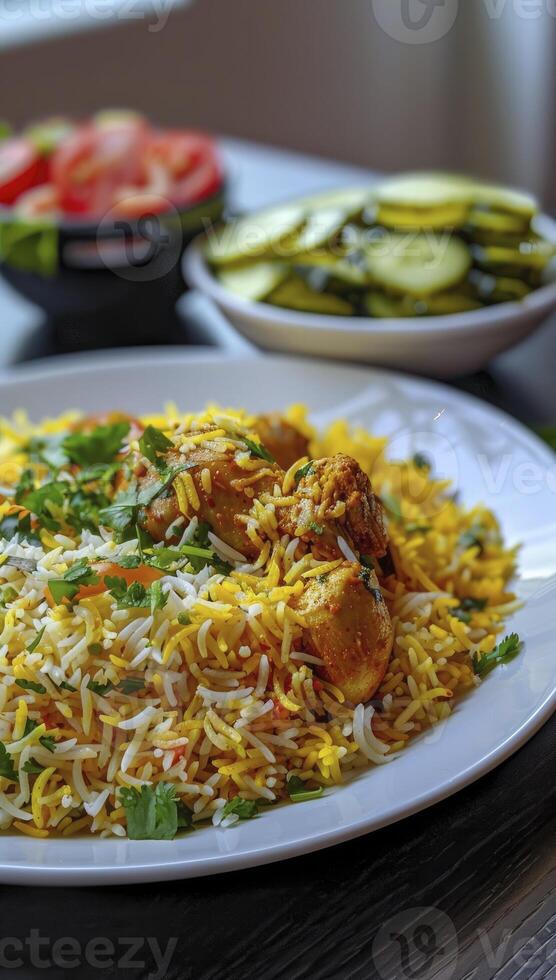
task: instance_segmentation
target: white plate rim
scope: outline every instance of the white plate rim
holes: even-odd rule
[[[207,858],[179,860],[129,863],[122,867],[105,864],[65,866],[43,863],[39,866],[24,866],[6,860],[2,852],[2,841],[10,841],[8,836],[0,835],[0,880],[6,884],[53,885],[83,885],[116,884],[203,876],[271,863],[319,850],[355,838],[411,816],[449,797],[490,772],[522,747],[556,711],[556,677],[552,688],[518,729],[501,739],[486,755],[452,777],[444,780],[435,789],[414,796],[402,806],[394,804],[379,817],[369,813],[345,827],[328,829],[311,837],[224,855],[219,853]],[[90,369],[122,369],[175,363],[178,358],[183,364],[200,363],[271,361],[274,367],[294,362],[302,364],[304,359],[279,355],[231,355],[205,348],[157,347],[142,351],[134,348],[105,353],[66,355],[0,373],[0,389],[43,377],[48,380],[61,376],[59,371],[68,369],[79,375],[89,373]],[[404,375],[400,372],[338,365],[343,369],[375,377],[405,379],[432,394],[480,407],[500,422],[518,430],[526,442],[530,442],[539,456],[544,457],[547,466],[554,466],[554,454],[537,436],[510,415],[468,394],[441,383]],[[328,371],[335,368],[328,363],[321,366]],[[33,843],[48,846],[48,840]],[[140,842],[147,848],[150,842]]]

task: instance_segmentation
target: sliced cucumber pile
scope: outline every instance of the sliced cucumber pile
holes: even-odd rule
[[[205,238],[204,254],[222,285],[248,302],[265,302],[288,309],[339,316],[366,316],[386,318],[451,315],[502,302],[522,300],[531,290],[541,285],[556,252],[554,244],[539,236],[534,229],[539,206],[532,196],[512,189],[481,183],[465,176],[437,173],[399,175],[372,186],[327,191],[287,204],[244,216],[212,230]]]

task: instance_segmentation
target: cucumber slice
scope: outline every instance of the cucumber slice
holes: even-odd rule
[[[486,303],[498,303],[520,301],[531,292],[531,286],[519,279],[507,277],[497,277],[475,271],[470,278],[479,297]]]
[[[261,262],[229,269],[225,268],[218,273],[218,279],[223,286],[238,295],[247,300],[256,302],[264,300],[288,275],[288,267],[285,263],[277,262]]]
[[[427,173],[398,175],[380,184],[375,190],[375,196],[378,204],[410,211],[423,209],[429,211],[449,205],[470,205],[473,199],[473,184],[470,179],[458,175]]]
[[[347,316],[353,315],[355,311],[353,306],[341,297],[323,292],[319,293],[313,290],[300,278],[291,278],[275,289],[267,300],[274,305],[298,311],[332,315]]]
[[[330,208],[315,211],[309,215],[305,225],[294,238],[291,245],[291,255],[293,256],[303,252],[315,250],[326,244],[340,232],[348,219],[346,212],[339,208]]]
[[[422,316],[429,316],[450,315],[474,310],[479,308],[483,305],[477,300],[462,292],[450,292],[439,294],[422,299],[415,300],[410,297],[395,297],[379,292],[369,292],[365,298],[365,308],[372,317],[387,318],[406,318]]]
[[[473,197],[474,203],[482,205],[497,211],[506,212],[524,217],[531,218],[539,212],[538,200],[531,194],[496,185],[480,184],[474,184]]]
[[[366,249],[367,264],[372,281],[387,291],[404,295],[408,294],[417,298],[446,290],[465,279],[471,265],[471,255],[469,249],[459,238],[433,235],[397,235],[393,233],[381,240],[369,244]]]
[[[223,265],[238,262],[242,260],[258,258],[279,250],[280,243],[300,229],[305,220],[305,209],[296,203],[262,211],[247,215],[220,228],[212,231],[205,241],[204,252],[207,261],[214,265]]]
[[[528,218],[524,216],[477,208],[473,208],[469,213],[468,218],[468,223],[472,232],[476,232],[477,230],[491,232],[494,234],[523,235],[527,235],[530,223]]]
[[[425,229],[438,230],[462,227],[467,222],[469,209],[466,203],[455,202],[453,203],[446,203],[436,208],[404,208],[387,204],[380,204],[376,216],[376,222],[388,228],[397,229],[421,230]]]
[[[540,240],[522,242],[518,248],[511,248],[500,246],[474,246],[473,255],[480,266],[487,269],[508,269],[515,273],[521,270],[535,270],[542,271],[556,253],[556,246],[549,242]]]
[[[405,318],[411,315],[407,310],[407,307],[403,299],[393,297],[381,292],[374,291],[366,294],[364,301],[364,306],[370,317],[383,319],[390,318]]]
[[[299,203],[309,212],[326,209],[327,210],[337,208],[345,212],[348,217],[352,217],[362,211],[372,198],[373,189],[370,185],[365,187],[356,187],[335,189],[302,198]]]
[[[360,266],[344,258],[321,252],[315,253],[310,252],[297,256],[294,260],[294,264],[304,269],[317,269],[327,275],[344,283],[349,286],[362,288],[367,285],[368,277]]]

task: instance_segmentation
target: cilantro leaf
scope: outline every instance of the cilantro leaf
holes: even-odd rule
[[[166,604],[168,600],[168,593],[162,592],[162,586],[160,581],[154,581],[148,589],[147,592],[150,596],[150,607],[151,615],[153,615],[155,611],[162,609]]]
[[[39,738],[39,742],[43,745],[43,747],[52,753],[55,751],[55,739],[51,736],[44,735]],[[33,719],[27,718],[22,738],[28,735],[37,728],[39,723]]]
[[[66,690],[73,693],[77,691],[77,688],[73,686],[66,681],[62,681],[58,686],[60,690]]]
[[[33,653],[37,648],[43,636],[46,629],[46,624],[37,632],[35,637],[33,641],[28,645],[27,649],[29,653]],[[45,693],[44,691],[40,693]]]
[[[32,681],[21,678],[15,680],[16,685],[25,690],[29,690],[39,694],[46,694],[46,688],[42,684]]]
[[[173,444],[163,431],[149,424],[145,430],[139,441],[139,447],[144,456],[153,464],[158,465],[158,460],[157,453],[164,453],[173,448]]]
[[[113,689],[114,685],[109,681],[105,683],[101,683],[94,680],[90,679],[87,684],[87,688],[94,693],[98,694],[99,696],[103,696]]]
[[[117,690],[126,695],[134,694],[141,690],[144,690],[145,686],[144,678],[140,677],[125,677],[118,686]]]
[[[312,531],[320,537],[324,532],[324,527],[313,520],[308,526],[308,529]]]
[[[141,559],[140,555],[130,554],[131,555],[120,556],[117,561],[117,564],[121,567],[130,569],[139,567],[141,563]]]
[[[275,459],[262,443],[258,443],[246,437],[242,437],[242,440],[252,455],[271,463],[276,463]]]
[[[0,523],[0,537],[10,541],[18,534],[22,540],[37,542],[40,540],[37,535],[32,532],[30,514],[26,514],[21,518],[19,512],[5,516]]]
[[[113,424],[98,426],[90,432],[75,432],[65,437],[62,443],[62,449],[71,461],[82,467],[111,463],[121,448],[123,441],[127,435],[130,427],[128,422],[118,422]]]
[[[173,840],[178,828],[178,806],[175,797],[175,789],[173,785],[162,782],[153,786],[142,786],[139,790],[134,787],[125,787],[120,790],[120,799],[123,803],[126,815],[127,829],[129,839],[138,840]]]
[[[4,778],[12,782],[19,782],[18,777],[13,765],[13,761],[4,744],[0,741],[0,777]]]
[[[306,788],[306,783],[298,776],[294,774],[288,777],[286,783],[286,787],[291,800],[294,802],[301,802],[319,798],[323,793],[323,787],[319,785],[318,789],[310,790]]]
[[[56,604],[59,604],[66,598],[71,601],[78,593],[82,585],[92,585],[97,584],[100,580],[94,569],[90,564],[87,559],[81,559],[72,565],[64,574],[63,579],[51,579],[47,585]]]
[[[492,651],[475,658],[473,662],[473,667],[474,673],[480,677],[483,677],[498,665],[510,662],[521,650],[523,645],[517,633],[512,633],[504,638]]]
[[[30,439],[26,448],[31,460],[44,463],[50,469],[56,471],[62,468],[68,462],[68,458],[62,447],[64,436],[37,436]]]
[[[477,611],[482,611],[486,607],[488,600],[485,598],[481,599],[469,597],[465,597],[460,603],[459,606],[451,610],[451,614],[464,623],[470,623],[472,618],[472,612]]]
[[[31,758],[25,762],[23,766],[23,771],[29,774],[38,774],[42,772],[45,767],[38,763],[34,758]]]
[[[227,802],[221,811],[223,819],[229,815],[234,814],[238,816],[240,820],[251,819],[258,815],[258,804],[256,800],[247,800],[237,796]]]
[[[34,489],[30,489],[27,480],[22,479],[16,490],[16,502],[36,516],[44,528],[51,531],[57,531],[60,527],[59,522],[52,517],[52,507],[62,507],[70,486],[67,482],[57,481],[52,481]]]
[[[300,480],[314,473],[314,465],[313,461],[309,461],[303,465],[295,472],[294,479],[296,486],[300,481]]]
[[[194,829],[193,818],[193,811],[188,808],[181,799],[177,803],[177,819],[178,829],[189,830]]]
[[[478,553],[482,554],[484,550],[484,544],[482,538],[484,533],[484,529],[477,525],[473,525],[471,528],[461,534],[459,538],[458,543],[462,550],[465,551],[472,547],[478,548]]]
[[[421,452],[416,452],[412,459],[413,464],[416,468],[421,469],[428,471],[432,468],[431,463],[427,455]]]

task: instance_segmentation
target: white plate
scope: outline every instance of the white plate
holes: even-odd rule
[[[484,367],[492,358],[518,343],[535,330],[556,307],[556,282],[531,292],[522,302],[505,303],[453,315],[396,319],[335,316],[307,313],[275,307],[270,304],[245,300],[220,284],[207,265],[197,242],[188,247],[184,256],[184,274],[189,284],[211,298],[239,332],[263,349],[356,361],[446,377],[472,372]],[[549,240],[556,241],[556,223],[547,216],[538,216],[537,229]]]
[[[2,414],[24,405],[34,419],[72,406],[91,413],[113,407],[135,412],[158,410],[170,398],[186,409],[200,409],[208,399],[260,411],[301,400],[308,403],[318,424],[341,415],[392,437],[396,456],[423,449],[433,458],[436,473],[453,477],[464,502],[484,501],[498,512],[509,542],[523,541],[519,590],[533,597],[509,625],[527,641],[524,652],[510,664],[494,671],[445,723],[415,743],[400,758],[387,766],[368,770],[356,780],[311,803],[284,805],[226,831],[207,827],[173,842],[142,842],[94,839],[42,840],[8,834],[0,837],[0,880],[21,884],[104,884],[198,876],[266,863],[312,851],[368,832],[408,816],[444,798],[488,772],[524,744],[550,715],[556,701],[554,644],[555,588],[548,580],[556,571],[556,457],[532,434],[505,414],[447,387],[389,373],[282,358],[227,359],[216,352],[168,350],[70,357],[0,378],[0,403]]]

